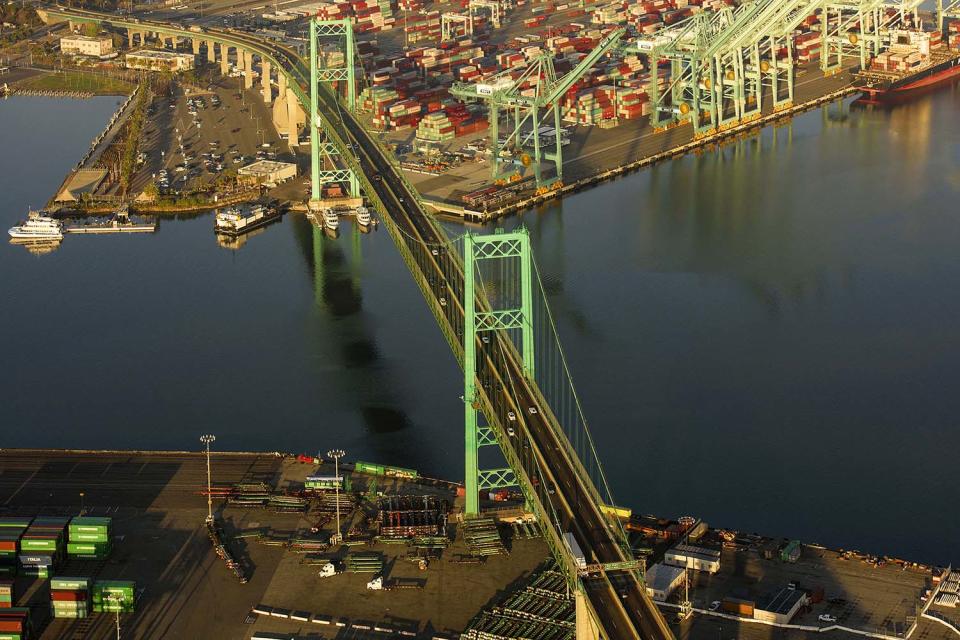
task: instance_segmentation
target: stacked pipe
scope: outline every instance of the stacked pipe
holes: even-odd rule
[[[485,517],[479,517],[463,521],[463,536],[471,554],[475,556],[488,556],[506,553],[498,528],[493,518]]]
[[[383,568],[383,560],[381,555],[377,553],[350,553],[347,557],[345,565],[347,572],[354,573],[369,573],[378,574],[382,572]]]
[[[433,496],[388,496],[381,499],[378,506],[377,520],[382,538],[409,538],[419,536],[435,536],[444,534],[446,526],[446,514],[448,510],[448,503]]]

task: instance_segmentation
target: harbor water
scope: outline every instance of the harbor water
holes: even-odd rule
[[[642,513],[701,516],[714,525],[944,563],[960,560],[955,462],[960,440],[955,424],[960,408],[960,315],[957,208],[960,92],[949,87],[888,110],[836,104],[725,147],[657,166],[503,222],[528,226],[578,390],[617,501]],[[431,476],[462,476],[462,375],[385,230],[360,235],[344,220],[338,240],[326,239],[297,214],[252,235],[236,249],[217,245],[211,215],[163,220],[156,235],[68,236],[57,250],[41,257],[5,242],[0,248],[0,327],[6,343],[0,375],[1,447],[39,447],[200,449],[199,434],[215,433],[217,449],[312,452],[344,447],[347,457],[414,467]],[[5,229],[46,200],[116,107],[116,98],[75,101],[18,98],[0,102],[0,148],[20,152],[0,154],[0,219]]]

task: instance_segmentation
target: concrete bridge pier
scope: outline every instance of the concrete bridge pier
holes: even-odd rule
[[[128,28],[127,31],[128,49],[132,49],[134,46],[134,32]]]
[[[201,40],[194,38],[191,40],[192,48],[192,52],[194,56],[198,56],[200,54]]]
[[[212,64],[216,62],[215,43],[212,41],[206,41],[207,57],[207,61]]]
[[[220,50],[220,69],[221,75],[226,76],[229,74],[229,46],[221,42],[219,46]]]
[[[291,149],[298,147],[299,143],[299,124],[305,118],[305,114],[301,108],[293,91],[288,88],[286,94],[288,142]]]
[[[286,77],[282,71],[278,69],[277,77],[278,81],[278,92],[277,97],[272,106],[271,113],[274,126],[277,131],[285,131],[287,128],[287,81]]]
[[[248,90],[252,89],[253,85],[253,54],[246,51],[238,52],[238,57],[242,55],[244,62],[244,67],[245,71],[244,78],[244,87]]]
[[[261,65],[261,78],[262,94],[264,102],[269,105],[272,100],[272,91],[270,75],[271,75],[271,66],[269,60],[262,60]]]

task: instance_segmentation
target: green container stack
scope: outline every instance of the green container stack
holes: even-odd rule
[[[82,577],[58,577],[50,580],[51,606],[51,611],[54,618],[72,618],[76,619],[89,617],[90,611],[90,578]]]
[[[14,580],[0,580],[0,609],[8,609],[14,606],[15,601],[14,586]]]
[[[112,549],[112,520],[108,517],[78,517],[71,518],[68,529],[67,553],[72,558],[83,558],[102,559],[108,557]]]
[[[133,613],[135,608],[134,595],[135,583],[131,581],[106,580],[93,582],[91,602],[93,612],[110,612]]]
[[[0,518],[0,576],[16,576],[18,566],[17,555],[20,549],[20,540],[24,532],[32,522],[32,518],[10,517]]]
[[[62,559],[65,549],[65,530],[70,518],[52,517],[36,517],[20,538],[20,563],[26,574],[46,578],[57,566]]]

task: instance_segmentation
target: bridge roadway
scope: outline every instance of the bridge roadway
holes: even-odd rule
[[[548,498],[561,519],[560,529],[573,532],[585,553],[598,563],[620,562],[628,559],[592,496],[595,491],[583,486],[583,476],[576,471],[576,462],[570,458],[568,445],[559,439],[566,437],[551,425],[548,408],[539,399],[542,397],[525,376],[520,358],[512,347],[498,349],[493,336],[491,344],[478,343],[479,376],[483,380],[489,375],[501,383],[497,387],[481,384],[481,392],[487,395],[502,422],[511,409],[520,417],[536,454],[545,464],[540,466],[551,476],[557,491]],[[321,109],[333,126],[348,135],[364,176],[381,176],[370,183],[385,207],[383,214],[390,217],[403,234],[437,250],[420,253],[418,263],[428,281],[440,285],[433,289],[440,309],[443,309],[450,326],[461,327],[459,335],[462,338],[463,314],[463,268],[456,254],[443,250],[449,240],[429,221],[413,190],[402,179],[370,135],[350,113],[339,108],[331,94],[324,92]],[[587,594],[606,635],[611,640],[638,638],[665,640],[674,637],[644,587],[631,572],[620,572],[620,581],[616,589],[607,576],[586,579]],[[454,304],[439,304],[439,297],[454,301]],[[529,414],[528,407],[539,407],[538,414]]]
[[[501,425],[512,410],[522,424],[516,445],[501,433],[498,439],[503,449],[512,451],[514,459],[523,460],[529,487],[534,487],[541,504],[549,500],[560,531],[572,531],[590,563],[620,562],[629,559],[599,507],[596,491],[562,433],[537,386],[524,375],[522,361],[512,344],[501,343],[502,337],[494,334],[489,344],[477,340],[479,392]],[[464,279],[460,257],[449,249],[448,239],[420,206],[418,196],[370,134],[349,111],[343,108],[325,85],[319,92],[323,129],[340,150],[342,159],[358,173],[369,195],[375,195],[383,206],[382,213],[400,234],[393,234],[397,243],[414,242],[413,261],[421,273],[413,274],[456,352],[462,352],[464,317],[463,301]],[[673,640],[673,633],[633,572],[621,571],[583,578],[587,601],[608,640]],[[153,28],[184,37],[198,37],[243,47],[268,59],[292,80],[291,87],[309,114],[309,70],[297,53],[276,43],[243,33],[210,29],[198,34],[184,28],[56,7],[56,15],[98,19],[118,26],[144,29]],[[534,459],[553,491],[530,481]],[[540,409],[535,415],[528,412],[530,406]]]

